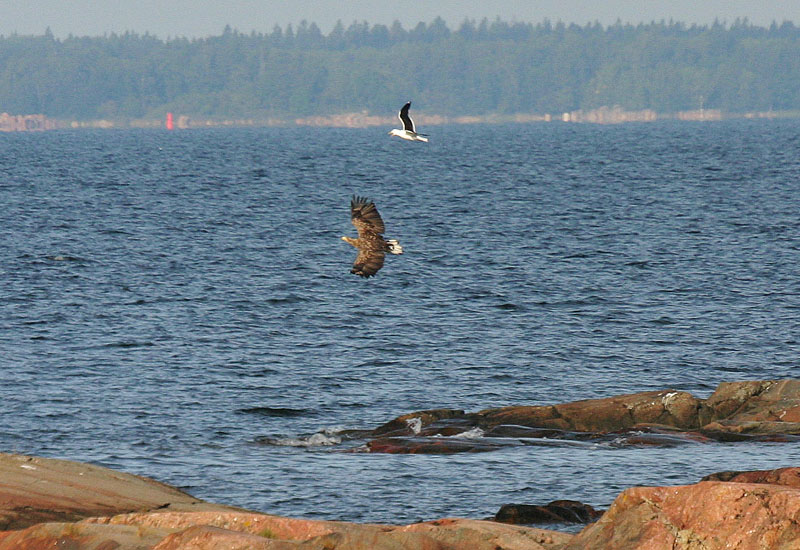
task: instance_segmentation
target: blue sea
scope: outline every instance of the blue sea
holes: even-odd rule
[[[706,123],[666,121],[609,126],[558,123],[431,126],[429,144],[390,139],[387,128],[349,129],[305,128],[62,131],[0,135],[0,451],[84,461],[155,478],[204,499],[287,516],[396,524],[451,516],[485,518],[507,503],[541,504],[557,499],[579,500],[602,509],[629,486],[686,484],[716,471],[800,466],[798,444],[754,442],[695,444],[661,448],[564,441],[453,455],[397,455],[356,452],[365,442],[344,437],[346,430],[369,429],[416,409],[453,408],[471,411],[509,405],[542,405],[650,390],[675,389],[706,397],[723,381],[798,378],[800,363],[800,120],[736,120]],[[388,257],[378,276],[366,280],[349,273],[356,251],[339,237],[356,235],[348,214],[353,193],[373,198],[385,222],[387,237],[400,240],[406,254]]]

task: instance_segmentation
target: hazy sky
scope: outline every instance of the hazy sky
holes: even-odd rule
[[[346,26],[356,20],[389,25],[397,19],[408,29],[421,21],[428,22],[441,15],[451,29],[457,28],[464,19],[500,18],[509,21],[539,22],[545,19],[583,24],[597,20],[606,26],[619,19],[633,23],[672,19],[688,23],[709,24],[716,18],[729,23],[740,17],[746,17],[754,24],[768,26],[771,22],[788,20],[800,26],[800,0],[484,0],[477,2],[442,0],[406,0],[390,2],[383,0],[288,0],[282,1],[248,0],[0,0],[0,34],[42,34],[48,26],[57,37],[93,35],[130,30],[140,33],[149,32],[163,38],[178,36],[199,37],[221,34],[226,24],[243,32],[269,32],[276,24],[284,27],[304,20],[317,23],[326,35],[339,18]]]

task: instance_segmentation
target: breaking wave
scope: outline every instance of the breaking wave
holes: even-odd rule
[[[452,436],[453,438],[468,439],[476,439],[484,437],[485,433],[481,428],[477,427],[471,429]]]
[[[338,434],[344,431],[340,428],[327,428],[308,436],[280,438],[270,437],[260,437],[256,439],[256,443],[267,445],[293,447],[307,447],[305,448],[332,446],[342,444],[342,439]]]

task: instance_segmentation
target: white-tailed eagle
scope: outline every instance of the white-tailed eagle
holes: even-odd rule
[[[354,196],[351,200],[351,221],[358,233],[358,238],[354,239],[346,236],[340,238],[358,249],[358,254],[350,272],[366,278],[374,275],[382,268],[384,263],[385,253],[402,254],[403,250],[397,240],[387,240],[382,236],[385,230],[384,223],[373,202],[365,197]]]

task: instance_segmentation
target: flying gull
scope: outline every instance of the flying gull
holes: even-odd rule
[[[415,129],[414,123],[409,114],[411,103],[409,100],[401,109],[399,113],[399,117],[403,125],[403,129],[392,129],[389,134],[406,140],[427,142],[428,140],[425,134],[418,134]]]
[[[344,236],[340,238],[358,249],[358,254],[352,268],[351,273],[367,278],[376,274],[383,266],[386,251],[392,254],[402,254],[403,250],[397,240],[385,240],[383,234],[385,230],[384,223],[373,202],[365,197],[353,196],[351,203],[351,221],[357,230],[359,237],[355,239]]]

